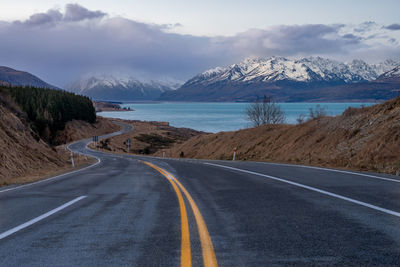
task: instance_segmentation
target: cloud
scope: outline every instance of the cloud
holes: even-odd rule
[[[372,21],[367,21],[358,25],[354,28],[354,32],[363,33],[363,32],[367,32],[374,28],[375,27],[377,27],[377,23]]]
[[[392,24],[387,26],[386,26],[383,28],[390,30],[395,30],[393,31],[400,30],[400,24]]]
[[[28,20],[22,22],[23,24],[36,26],[39,25],[48,24],[56,22],[61,21],[63,17],[63,14],[59,11],[54,9],[50,9],[45,13],[37,13],[30,16]],[[20,21],[16,21],[15,23],[21,23]]]
[[[129,72],[134,75],[145,74],[152,77],[169,76],[184,80],[211,67],[233,64],[248,56],[286,56],[290,57],[319,55],[334,58],[347,59],[360,58],[377,60],[371,57],[399,57],[400,52],[397,32],[386,30],[371,21],[360,26],[312,24],[308,25],[279,25],[261,29],[250,29],[232,36],[224,36],[214,37],[186,35],[173,33],[173,29],[182,25],[178,24],[148,24],[120,17],[111,17],[101,11],[92,11],[76,4],[68,4],[63,11],[52,9],[44,13],[38,13],[21,22],[0,22],[0,36],[8,36],[0,41],[0,64],[31,72],[49,82],[61,87],[81,75],[90,72]],[[378,29],[385,34],[379,34]]]
[[[280,25],[271,27],[267,29],[254,29],[241,33],[229,38],[224,37],[220,38],[220,42],[222,42],[225,47],[229,48],[232,53],[238,53],[245,57],[247,52],[257,56],[274,55],[287,56],[325,54],[345,53],[355,46],[359,45],[361,41],[360,38],[352,34],[339,35],[339,31],[342,25],[330,25],[314,24],[312,25]]]
[[[26,20],[22,22],[20,21],[15,21],[14,24],[23,24],[27,25],[34,26],[49,24],[53,24],[58,22],[62,22],[75,21],[73,22],[82,21],[88,19],[92,19],[101,18],[105,17],[107,14],[101,11],[91,11],[77,4],[67,4],[65,8],[65,12],[63,15],[58,9],[51,9],[44,13],[36,13],[32,15]]]
[[[102,18],[107,15],[107,14],[101,11],[91,11],[77,4],[67,4],[65,13],[64,20],[69,21],[79,21],[87,19]]]

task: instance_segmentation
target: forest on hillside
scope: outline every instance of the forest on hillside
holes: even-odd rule
[[[73,120],[82,120],[93,124],[96,120],[96,114],[91,100],[87,97],[76,95],[72,93],[60,90],[49,89],[30,87],[12,87],[0,86],[0,92],[4,94],[9,94],[13,99],[27,115],[33,130],[37,132],[43,139],[52,144],[57,131],[64,129],[66,122]]]

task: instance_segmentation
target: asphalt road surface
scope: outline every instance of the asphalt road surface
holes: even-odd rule
[[[90,150],[85,145],[92,140],[84,140],[70,145],[71,150],[97,157],[99,161],[96,165],[79,171],[22,186],[0,188],[0,266],[230,266],[310,266],[315,265],[360,266],[377,265],[400,266],[400,181],[398,177],[379,174],[364,174],[309,167],[251,162],[207,161],[184,159],[174,159],[108,154]],[[125,127],[121,132],[129,131],[129,127]]]

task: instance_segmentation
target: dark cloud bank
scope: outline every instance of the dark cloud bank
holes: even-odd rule
[[[59,10],[52,9],[44,13],[34,14],[24,21],[0,22],[0,65],[5,65],[29,71],[56,85],[61,86],[82,74],[95,71],[102,72],[123,70],[157,76],[172,76],[183,80],[210,67],[230,64],[249,56],[301,56],[318,55],[330,57],[357,57],[357,52],[361,57],[379,48],[380,55],[388,56],[398,56],[398,46],[390,47],[380,44],[375,46],[365,43],[364,38],[351,33],[343,33],[343,25],[283,25],[270,27],[266,29],[253,29],[228,37],[202,37],[165,32],[172,28],[182,26],[178,23],[159,25],[142,23],[120,17],[110,17],[102,11],[91,11],[77,4],[68,4],[63,13]],[[396,30],[400,25],[395,24],[384,27],[390,31]]]

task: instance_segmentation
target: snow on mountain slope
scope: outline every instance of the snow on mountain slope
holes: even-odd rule
[[[285,80],[301,82],[313,82],[317,81],[351,83],[374,80],[380,75],[400,64],[392,60],[388,60],[380,64],[370,65],[361,60],[354,60],[349,63],[345,63],[319,57],[313,57],[298,59],[289,59],[282,57],[271,57],[269,58],[249,58],[237,64],[234,64],[226,68],[217,67],[206,71],[189,80],[184,86],[201,83],[202,84],[210,84],[218,82],[272,82]]]
[[[378,78],[379,80],[386,79],[399,79],[400,77],[400,65],[391,70],[386,72],[383,74]]]
[[[166,79],[162,81],[140,81],[131,77],[117,77],[110,75],[98,75],[96,76],[91,76],[80,79],[67,85],[66,89],[70,91],[91,97],[97,100],[122,101],[132,101],[155,100],[164,92],[176,89],[182,84],[172,79]]]

